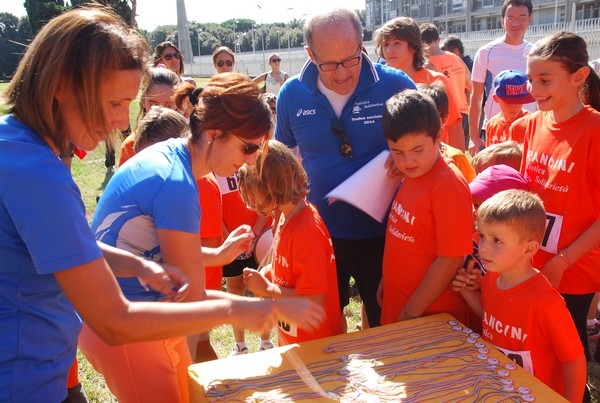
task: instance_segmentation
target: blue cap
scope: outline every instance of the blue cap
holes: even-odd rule
[[[495,95],[502,99],[505,102],[511,104],[526,104],[535,102],[535,100],[528,91],[527,86],[528,80],[524,73],[517,70],[504,70],[497,75],[494,79],[493,86]]]

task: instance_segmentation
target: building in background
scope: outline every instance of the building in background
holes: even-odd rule
[[[475,31],[501,29],[501,8],[504,0],[365,0],[365,28],[369,31],[374,31],[387,21],[398,16],[408,16],[419,22],[431,22],[437,25],[440,32],[446,35],[456,33],[467,33]],[[534,8],[532,26],[545,24],[574,23],[579,20],[599,18],[600,3],[596,0],[532,0]]]

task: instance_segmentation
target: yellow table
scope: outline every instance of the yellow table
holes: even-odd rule
[[[236,401],[267,402],[300,401],[405,402],[486,402],[508,401],[565,402],[563,398],[499,352],[481,338],[445,313],[395,324],[279,348],[262,352],[228,358],[190,366],[189,373],[192,402]]]

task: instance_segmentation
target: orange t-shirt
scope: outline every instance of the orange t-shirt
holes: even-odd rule
[[[520,115],[515,119],[506,122],[502,113],[496,115],[489,119],[485,127],[486,137],[486,146],[501,143],[509,140],[513,140],[519,143],[523,143],[524,130],[516,130],[515,133],[516,138],[512,138],[510,129],[517,121],[530,113],[529,111],[522,109]]]
[[[574,323],[563,299],[540,272],[513,288],[502,290],[496,286],[500,273],[487,272],[481,283],[482,294],[481,301],[483,308],[483,337],[511,359],[530,372],[541,381],[561,395],[564,391],[562,363],[571,362],[583,355],[583,349]]]
[[[280,286],[293,289],[297,295],[325,294],[325,301],[324,306],[326,314],[325,320],[319,329],[311,333],[290,324],[279,322],[277,327],[279,346],[302,342],[342,334],[342,318],[338,290],[336,264],[331,238],[325,225],[316,208],[310,203],[284,225],[284,219],[282,215],[274,237],[273,262],[267,275],[272,282]]]
[[[222,242],[223,234],[222,224],[223,222],[223,210],[220,190],[214,175],[211,173],[197,180],[201,211],[200,234],[201,238],[220,238]],[[222,282],[222,266],[207,266],[205,269],[206,289],[217,290],[221,290]]]
[[[422,67],[411,79],[416,83],[431,84],[436,81],[440,81],[443,85],[447,93],[449,104],[449,110],[448,119],[446,125],[447,126],[458,120],[461,121],[462,119],[457,103],[449,82],[445,75],[441,73],[432,71]],[[442,139],[446,144],[448,139]]]
[[[444,143],[442,143],[440,148],[443,156],[450,159],[462,174],[465,179],[467,183],[471,183],[474,178],[476,177],[476,173],[468,159],[464,153],[458,149]]]
[[[600,218],[600,113],[590,106],[586,107],[565,122],[555,123],[550,112],[535,112],[530,116],[525,137],[523,158],[521,172],[529,182],[531,190],[543,200],[547,215],[546,232],[540,249],[533,258],[534,266],[542,269],[547,262],[562,250],[568,247]],[[600,292],[600,247],[595,247],[586,255],[573,263],[572,267],[565,271],[558,292],[569,294],[582,294]]]
[[[520,144],[523,144],[527,127],[529,117],[532,112],[525,110],[526,113],[521,117],[512,122],[509,128],[509,139],[514,141]]]
[[[461,58],[452,53],[444,52],[443,55],[430,56],[428,60],[430,62],[434,65],[437,71],[445,75],[448,80],[452,92],[457,104],[459,111],[464,114],[468,114],[469,110],[469,102],[465,90],[471,90],[469,81],[470,75],[468,68]]]
[[[119,159],[119,166],[121,166],[129,159],[135,155],[134,144],[135,132],[130,133],[121,144],[121,151]]]
[[[388,220],[382,268],[383,296],[381,323],[388,324],[397,322],[405,305],[420,284],[431,265],[438,256],[462,256],[472,253],[472,199],[468,185],[456,167],[447,163],[441,157],[429,173],[415,179],[405,178],[392,204]],[[466,323],[468,308],[463,298],[448,286],[444,292],[425,310],[424,315],[446,312],[451,314],[464,323]]]
[[[223,177],[215,175],[218,184],[222,194],[223,210],[223,222],[227,230],[231,232],[241,225],[246,224],[252,226],[255,222],[258,216],[258,212],[247,209],[238,190],[238,180],[237,173],[228,177]]]

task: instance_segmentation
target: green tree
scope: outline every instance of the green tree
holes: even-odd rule
[[[26,17],[19,18],[9,13],[0,13],[0,80],[7,80],[12,76],[19,62],[21,57],[30,41],[32,37],[31,29],[28,21]]]
[[[93,3],[97,3],[105,5],[110,7],[120,16],[132,27],[138,27],[135,18],[135,11],[137,6],[136,4],[137,0],[70,0],[72,7]]]
[[[24,4],[32,31],[35,34],[50,20],[67,10],[63,0],[25,0]]]

